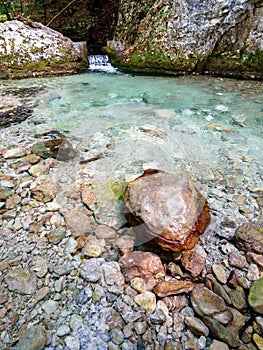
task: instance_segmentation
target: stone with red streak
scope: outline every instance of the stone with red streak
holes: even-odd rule
[[[139,241],[142,242],[153,240],[164,249],[179,251],[185,249],[192,249],[198,241],[198,236],[204,232],[210,220],[210,216],[206,199],[195,187],[191,180],[184,176],[180,176],[155,170],[146,170],[144,174],[128,184],[124,198],[128,212],[126,216],[128,220],[134,228]]]

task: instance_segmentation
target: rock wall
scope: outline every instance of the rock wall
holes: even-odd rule
[[[7,78],[35,76],[60,73],[74,73],[86,67],[87,63],[87,53],[85,49],[85,45],[75,44],[68,38],[57,32],[39,23],[26,20],[20,21],[14,20],[0,24],[0,78]]]
[[[224,75],[263,78],[263,0],[204,0],[200,1],[190,0],[183,0],[133,1],[129,2],[120,0],[118,18],[114,34],[114,40],[108,42],[108,47],[113,56],[117,53],[114,63],[124,67],[135,68],[147,68],[151,70],[169,70],[180,73],[197,72],[206,72]]]

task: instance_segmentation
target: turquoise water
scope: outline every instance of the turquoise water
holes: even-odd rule
[[[53,128],[69,132],[82,150],[87,153],[99,152],[103,153],[103,159],[96,162],[96,170],[100,172],[100,176],[115,176],[126,180],[144,169],[149,167],[178,172],[186,172],[204,182],[215,179],[219,180],[226,176],[251,176],[257,183],[262,181],[263,154],[262,149],[263,125],[263,82],[244,81],[198,76],[173,77],[135,76],[120,74],[109,74],[88,72],[83,74],[70,76],[23,80],[10,82],[2,82],[1,87],[10,91],[22,88],[31,88],[42,89],[34,98],[35,107],[31,118],[21,124],[21,128],[28,134]]]

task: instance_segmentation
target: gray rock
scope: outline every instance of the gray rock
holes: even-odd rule
[[[65,343],[68,349],[71,350],[79,350],[80,348],[80,342],[78,338],[76,337],[71,336],[67,336],[65,339]]]
[[[14,350],[40,350],[44,348],[46,344],[46,331],[44,327],[40,325],[36,325],[28,329],[24,335],[20,338],[18,343],[15,347]]]
[[[98,225],[95,231],[95,234],[98,239],[106,239],[104,240],[112,239],[116,238],[117,234],[115,230],[112,228],[106,225]]]
[[[68,253],[72,254],[76,253],[77,250],[79,245],[77,241],[73,237],[69,237],[66,243],[65,248],[65,252]]]
[[[42,304],[42,308],[46,313],[50,315],[51,314],[52,314],[57,310],[58,306],[59,305],[57,301],[52,300],[48,300],[46,301]]]
[[[8,273],[5,278],[5,280],[8,285],[9,290],[12,291],[22,294],[34,294],[36,290],[36,275],[28,269],[16,268]]]
[[[78,330],[82,327],[83,323],[82,317],[77,314],[73,314],[70,319],[70,327],[73,331],[77,331]]]
[[[66,325],[61,325],[57,330],[56,334],[60,337],[62,337],[66,335],[70,334],[71,330],[70,332],[70,328],[69,326],[65,324]]]
[[[104,259],[100,259],[92,258],[90,260],[89,258],[81,268],[80,273],[83,278],[89,282],[96,282],[101,278],[102,274],[102,270],[101,266],[104,262]]]

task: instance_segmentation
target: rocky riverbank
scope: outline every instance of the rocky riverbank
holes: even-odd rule
[[[111,191],[102,187],[96,192],[96,179],[82,177],[80,181],[72,180],[73,164],[77,173],[85,173],[85,167],[97,161],[105,155],[88,151],[78,146],[77,140],[54,130],[35,133],[32,123],[30,133],[16,125],[9,126],[1,133],[0,168],[0,227],[0,280],[1,284],[0,303],[0,349],[112,349],[237,349],[248,350],[263,349],[263,285],[262,272],[263,234],[262,221],[263,189],[256,177],[244,186],[238,185],[234,166],[228,179],[213,178],[208,185],[208,200],[211,217],[210,224],[194,249],[180,252],[165,251],[150,244],[137,245],[133,229],[127,225],[122,209],[114,216],[114,208],[121,208],[122,197],[125,184],[108,181]],[[250,159],[242,159],[242,169],[250,169]],[[161,133],[156,133],[150,137],[162,137]]]

